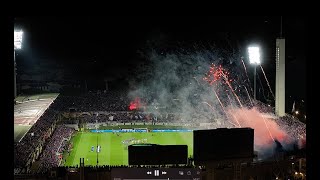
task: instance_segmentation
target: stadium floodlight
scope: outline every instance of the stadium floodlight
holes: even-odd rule
[[[260,56],[260,48],[257,46],[251,46],[249,47],[248,48],[249,58],[250,64],[254,64],[255,65],[254,72],[254,98],[256,101],[256,66],[260,64],[261,63]]]
[[[21,49],[22,47],[22,43],[23,31],[21,30],[19,31],[14,31],[14,97],[15,99],[17,95],[16,80],[16,64],[15,55],[15,51]]]
[[[260,48],[256,46],[252,46],[248,48],[249,58],[250,64],[255,64],[259,65],[261,63],[260,58]]]
[[[22,39],[23,31],[19,30],[21,31],[14,31],[14,47],[15,51],[17,49],[21,49],[22,47]]]

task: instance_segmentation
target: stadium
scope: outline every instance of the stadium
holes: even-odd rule
[[[107,33],[102,36],[98,27],[106,18],[78,18],[51,18],[52,23],[39,23],[45,21],[35,18],[27,19],[22,23],[27,27],[25,40],[23,30],[15,31],[14,61],[15,65],[14,76],[14,173],[16,179],[33,179],[65,177],[69,179],[157,179],[161,178],[168,179],[222,179],[290,179],[298,177],[305,178],[306,120],[304,97],[295,81],[304,73],[295,72],[286,78],[285,68],[290,67],[290,62],[285,67],[285,48],[285,39],[281,37],[275,39],[276,26],[270,31],[266,43],[247,44],[255,35],[248,39],[248,29],[244,29],[242,35],[235,33],[234,37],[218,32],[213,35],[211,31],[220,25],[214,26],[200,39],[207,25],[201,28],[179,27],[179,18],[159,26],[168,30],[175,25],[177,29],[167,33],[173,39],[168,39],[157,32],[157,23],[144,19],[140,25],[129,24],[140,18],[130,19],[130,23],[123,19],[104,29]],[[32,40],[39,40],[37,56],[29,54]],[[231,28],[244,26],[238,22],[238,16],[219,22],[229,27],[231,21],[238,25]],[[288,98],[294,93],[300,93],[299,97]],[[190,24],[189,19],[185,17],[184,24]],[[70,39],[72,46],[66,44],[66,39]],[[296,109],[299,100],[302,109]],[[134,27],[131,35],[128,26]],[[141,177],[135,176],[134,171],[140,173]],[[257,24],[254,20],[247,24]],[[38,29],[34,26],[29,24],[38,24]]]
[[[84,158],[84,163],[87,166],[104,165],[128,165],[128,146],[134,144],[184,145],[188,145],[188,155],[191,160],[193,156],[193,130],[206,129],[229,128],[237,127],[223,119],[210,124],[210,118],[202,122],[199,119],[191,118],[184,121],[180,118],[184,115],[180,113],[167,113],[164,108],[149,113],[145,110],[152,107],[143,106],[140,100],[134,99],[125,101],[125,93],[119,92],[110,92],[106,93],[92,92],[81,96],[66,96],[54,94],[49,94],[45,95],[44,99],[38,96],[32,100],[21,102],[17,107],[24,105],[30,108],[29,103],[42,103],[49,97],[51,104],[44,107],[47,107],[39,118],[24,135],[22,139],[16,140],[15,151],[15,163],[16,171],[27,171],[45,172],[51,168],[59,166],[71,166],[76,167],[80,165],[80,158]],[[281,125],[283,129],[294,128],[300,131],[289,131],[291,137],[298,139],[305,134],[305,126],[297,120],[292,120],[292,117],[285,117],[291,119],[277,119],[272,121]],[[266,145],[271,142],[262,138],[255,137],[255,151],[261,147],[256,145]],[[271,110],[265,105],[264,111]],[[16,114],[23,114],[23,108],[22,110]],[[258,142],[259,138],[265,142]],[[277,130],[273,131],[275,136]],[[267,116],[266,112],[263,116]],[[252,125],[254,129],[256,125]]]

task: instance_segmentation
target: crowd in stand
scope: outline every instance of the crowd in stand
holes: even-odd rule
[[[279,123],[280,128],[286,131],[289,135],[295,139],[299,139],[306,138],[306,124],[302,122],[296,117],[289,114],[286,114],[286,116],[280,117],[276,117],[274,118],[277,123],[278,125]],[[255,101],[257,109],[260,111],[258,112],[273,114],[274,116],[275,112],[275,108],[271,106],[267,106],[267,105],[261,102],[257,101]]]
[[[74,129],[68,127],[62,126],[58,126],[47,144],[40,157],[41,167],[41,171],[45,171],[50,168],[59,166],[62,159],[62,154],[64,150],[68,147],[68,141],[71,137],[71,136],[74,131]]]
[[[275,111],[275,108],[273,106],[269,105],[267,105],[259,101],[254,101],[253,104],[254,102],[255,106],[259,111],[259,112],[264,113],[273,113],[274,115]]]
[[[288,132],[290,136],[294,138],[295,139],[302,139],[306,138],[306,125],[307,124],[303,123],[294,117],[289,115],[285,116],[284,116],[278,119],[277,118],[277,123],[280,124],[280,127]]]
[[[53,123],[56,119],[55,117],[56,113],[52,110],[48,108],[45,112],[39,119],[32,127],[29,131],[23,138],[20,142],[15,144],[14,149],[14,161],[15,167],[18,167],[23,168],[28,160],[28,159],[32,153],[34,153],[35,149],[39,146],[40,143],[45,141],[46,138],[48,138],[47,134]]]
[[[297,139],[301,139],[306,138],[306,124],[302,122],[297,118],[294,116],[287,114],[285,115],[287,116],[279,117],[275,116],[275,108],[271,106],[267,106],[267,105],[259,101],[255,101],[256,106],[255,106],[259,111],[260,112],[269,114],[274,116],[274,119],[280,127],[283,130],[289,134],[292,138]]]
[[[114,121],[121,122],[171,122],[178,119],[179,118],[177,114],[161,113],[156,113],[140,112],[128,111],[125,111],[121,112],[116,112],[102,113],[97,115],[99,116],[93,115],[91,115],[83,114],[80,118],[84,119],[86,123],[94,123],[98,122],[101,123]]]
[[[107,91],[109,92],[103,92],[99,93],[95,92],[91,92],[84,94],[80,96],[60,96],[56,99],[55,103],[56,102],[53,106],[54,109],[58,111],[68,111],[70,107],[71,108],[74,108],[81,112],[86,111],[124,111],[128,110],[128,106],[130,102],[128,98],[126,97],[125,93],[119,92],[113,92]]]
[[[198,126],[202,123],[210,123],[213,125],[209,128],[229,128],[233,127],[228,121],[221,119],[217,118],[213,119],[204,118],[188,116],[184,116],[180,113],[156,113],[125,111],[127,112],[114,112],[99,114],[98,116],[94,115],[90,115],[84,114],[77,118],[82,120],[82,122],[89,123],[100,123],[111,124],[115,122],[118,123],[175,123],[179,123],[184,125],[189,124],[193,124],[193,126]],[[72,124],[78,123],[78,120],[72,120],[67,119],[65,123]]]

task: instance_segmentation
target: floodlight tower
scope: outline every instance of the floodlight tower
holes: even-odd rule
[[[14,31],[14,97],[15,99],[17,95],[16,80],[16,64],[15,55],[15,51],[21,49],[22,47],[22,37],[23,33],[20,29],[20,31]]]
[[[281,24],[280,37],[276,39],[276,72],[275,99],[275,111],[277,115],[281,117],[284,116],[285,116],[285,39],[282,35],[282,16],[281,18]]]
[[[254,66],[254,98],[256,101],[256,69],[257,65],[259,65],[261,63],[260,58],[260,48],[257,46],[251,46],[248,48],[249,58],[250,64],[254,64],[255,68]]]

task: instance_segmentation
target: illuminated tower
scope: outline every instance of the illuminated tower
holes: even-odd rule
[[[276,76],[275,95],[275,111],[277,115],[281,117],[285,115],[285,39],[283,38],[277,38],[276,41]]]

